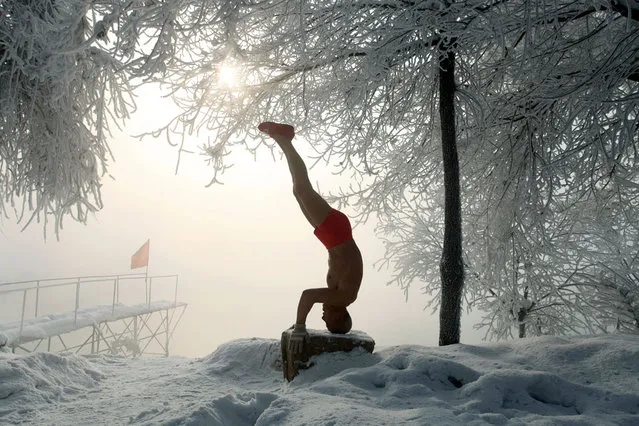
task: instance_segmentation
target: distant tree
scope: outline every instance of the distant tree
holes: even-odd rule
[[[613,331],[639,333],[639,217],[636,212],[639,198],[629,196],[625,187],[610,183],[607,193],[602,191],[602,199],[608,194],[608,200],[600,209],[590,209],[595,219],[588,224],[586,236],[581,242],[584,259],[591,266],[580,271],[574,279],[583,290],[584,304],[592,317],[596,318],[606,331]]]
[[[602,269],[601,280],[595,285],[596,292],[594,305],[599,308],[600,319],[606,324],[618,331],[632,333],[639,333],[639,277],[637,273],[636,257],[632,259],[632,263],[628,262],[623,266],[627,266],[627,271],[624,275],[617,270],[601,265]]]

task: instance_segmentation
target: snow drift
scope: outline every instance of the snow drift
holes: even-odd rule
[[[257,425],[295,424],[320,425],[354,424],[433,425],[499,425],[516,424],[539,425],[637,425],[639,418],[639,336],[609,335],[593,337],[547,337],[480,346],[458,345],[443,347],[400,346],[383,349],[372,354],[361,351],[327,354],[314,358],[315,365],[288,384],[282,379],[279,340],[254,338],[230,341],[203,359],[174,358],[130,360],[103,356],[92,358],[46,354],[22,356],[0,353],[0,423],[73,424]]]

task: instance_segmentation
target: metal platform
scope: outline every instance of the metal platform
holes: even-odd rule
[[[7,348],[16,353],[28,353],[38,351],[47,351],[82,354],[100,354],[104,353],[134,357],[145,355],[169,356],[169,343],[188,305],[177,301],[178,275],[150,276],[143,274],[127,274],[123,275],[64,278],[0,284],[0,298],[6,302],[11,297],[22,302],[22,308],[13,310],[20,313],[20,319],[0,324],[0,348]],[[60,295],[69,304],[69,289],[75,294],[74,301],[75,309],[60,311]],[[127,302],[140,301],[144,289],[144,303],[121,303],[121,297],[126,298]],[[130,293],[121,296],[121,282],[126,282],[125,293]],[[111,304],[96,304],[104,301],[108,292]],[[167,295],[167,289],[171,294],[171,301],[160,298]],[[86,299],[83,304],[92,306],[81,308],[82,295]],[[159,294],[158,300],[152,301],[152,293]]]

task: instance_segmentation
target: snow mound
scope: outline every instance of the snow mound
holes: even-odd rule
[[[234,340],[220,345],[216,351],[201,360],[209,374],[231,376],[235,378],[239,378],[251,375],[263,375],[266,369],[281,371],[282,367],[280,341],[274,339],[252,338]]]
[[[512,357],[519,360],[519,363],[532,364],[536,369],[550,371],[570,378],[577,383],[588,385],[594,385],[618,392],[626,392],[630,389],[637,387],[639,371],[639,335],[621,335],[617,334],[592,337],[571,338],[563,337],[547,337],[521,341],[513,343]]]
[[[287,411],[286,422],[314,424],[334,421],[338,423],[419,424],[425,419],[441,418],[435,424],[509,424],[513,421],[532,424],[637,425],[639,412],[639,338],[619,335],[593,338],[538,338],[509,343],[478,346],[456,345],[438,348],[402,346],[382,350],[374,354],[350,353],[323,354],[315,360],[316,366],[303,372],[289,385],[298,392],[311,392],[317,405],[332,406],[331,413],[344,408],[347,412],[332,419],[331,414],[316,409],[312,403],[297,402],[298,409]],[[603,377],[612,370],[622,372],[611,377]],[[266,410],[262,417],[270,416],[270,410]],[[362,408],[353,413],[353,406]]]
[[[199,425],[222,426],[230,425],[237,426],[251,426],[255,425],[262,414],[278,396],[272,393],[258,392],[244,392],[242,393],[233,393],[215,398],[209,402],[200,406],[187,416],[178,417],[167,422],[166,425]]]
[[[24,407],[21,412],[0,410],[0,420],[14,421],[23,420],[23,414],[32,407],[38,404],[68,401],[97,388],[104,375],[83,358],[71,355],[64,356],[52,353],[38,353],[22,356],[4,353],[0,353],[0,398],[5,406],[11,405]]]
[[[549,417],[554,416],[572,416],[591,415],[595,417],[604,413],[608,416],[615,414],[621,425],[624,420],[629,424],[637,421],[636,415],[639,414],[639,396],[626,393],[615,393],[577,384],[556,375],[543,372],[524,372],[517,370],[501,370],[483,375],[480,379],[461,390],[459,397],[467,400],[462,406],[466,412],[483,413],[500,413],[505,419],[528,413]]]
[[[1,331],[0,334],[0,352],[4,352],[8,353],[9,352],[9,348],[7,346],[8,341],[8,337],[4,334]]]
[[[180,410],[179,415],[162,423],[168,425],[200,425],[223,426],[228,425],[247,426],[257,424],[263,412],[269,408],[272,402],[279,398],[278,394],[268,390],[272,389],[277,390],[282,386],[281,357],[280,341],[272,339],[249,338],[230,341],[219,346],[215,352],[199,360],[196,364],[195,377],[200,376],[215,384],[218,395],[190,404],[187,410]]]

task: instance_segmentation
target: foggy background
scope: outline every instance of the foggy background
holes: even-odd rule
[[[149,275],[179,274],[178,300],[189,305],[171,341],[170,354],[193,357],[209,354],[220,344],[236,338],[254,337],[279,338],[282,331],[294,323],[298,299],[304,288],[326,286],[327,251],[316,238],[293,197],[291,180],[285,160],[276,155],[275,162],[267,150],[258,154],[256,162],[248,152],[232,153],[234,166],[222,177],[224,184],[204,188],[212,175],[201,154],[183,154],[179,172],[175,175],[177,151],[163,139],[147,138],[141,141],[130,136],[166,123],[171,114],[170,105],[151,95],[138,99],[139,111],[122,132],[115,130],[110,145],[116,160],[103,180],[103,210],[90,217],[86,225],[66,220],[57,242],[51,226],[44,241],[42,225],[35,222],[22,232],[14,217],[3,219],[0,229],[0,282],[144,272],[144,268],[130,270],[130,257],[150,237]],[[364,257],[364,277],[358,299],[349,309],[353,318],[353,328],[367,332],[375,339],[378,347],[402,344],[438,345],[438,315],[423,309],[429,300],[420,291],[418,282],[413,284],[407,301],[399,287],[385,285],[393,271],[372,266],[383,256],[384,248],[374,232],[375,222],[356,227],[353,233]],[[309,171],[311,182],[319,182],[322,193],[348,182],[348,176],[332,176],[330,166],[321,163]],[[462,344],[480,343],[483,333],[471,328],[478,316],[462,314]],[[315,305],[306,322],[309,328],[324,328],[320,306]],[[310,168],[309,149],[302,134],[297,134],[294,143]],[[15,308],[15,302],[5,297],[0,302],[0,311]],[[69,295],[69,310],[73,310],[73,295]],[[104,304],[111,304],[109,292]],[[201,135],[203,143],[209,135]]]

